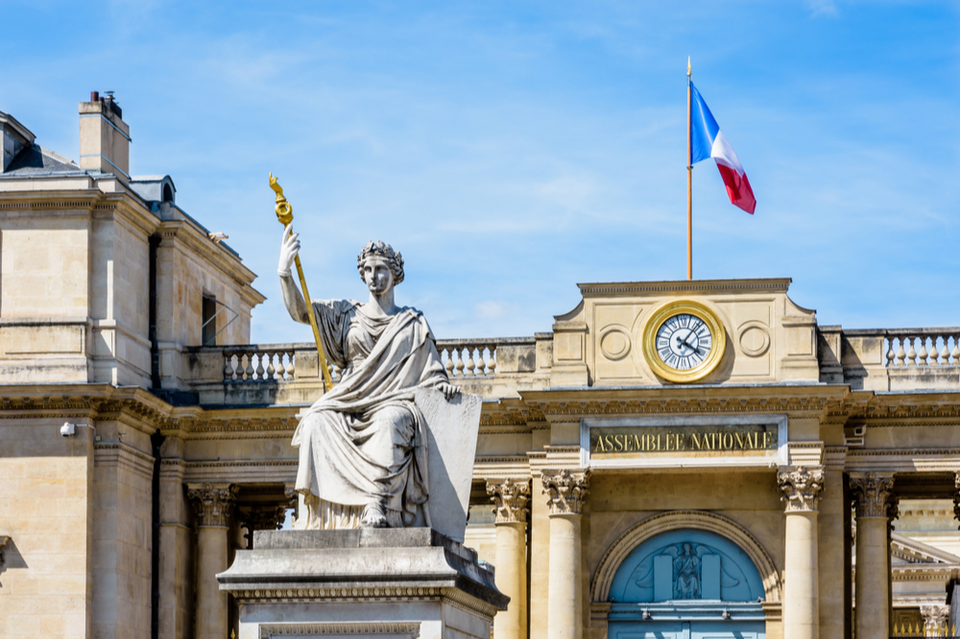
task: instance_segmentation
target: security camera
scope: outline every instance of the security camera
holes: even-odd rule
[[[60,435],[64,437],[68,437],[72,436],[76,434],[76,425],[72,423],[66,422],[60,427]]]

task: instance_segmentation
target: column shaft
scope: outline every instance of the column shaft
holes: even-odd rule
[[[824,482],[823,468],[808,468],[799,466],[791,471],[778,472],[778,484],[784,495],[781,499],[785,502],[785,549],[784,570],[785,576],[783,614],[784,636],[788,638],[818,638],[820,613],[819,594],[818,506]]]
[[[548,633],[549,638],[582,638],[582,590],[580,578],[580,546],[581,528],[580,515],[566,514],[551,514],[550,522]]]
[[[219,526],[200,526],[198,534],[198,557],[196,631],[196,638],[226,638],[228,634],[228,605],[227,592],[220,591],[216,575],[228,567],[228,528]]]
[[[891,515],[896,515],[896,508],[891,514],[891,505],[895,505],[896,499],[893,493],[894,481],[893,474],[868,473],[850,473],[850,484],[856,498],[856,585],[855,604],[856,634],[858,638],[888,638],[890,630],[891,600],[889,525]]]
[[[888,590],[889,580],[889,548],[887,542],[887,529],[888,521],[886,517],[861,517],[857,519],[856,563],[856,626],[858,638],[889,638],[888,625],[890,612],[888,608],[889,596]]]
[[[785,594],[783,612],[784,632],[785,638],[819,638],[819,609],[818,540],[817,511],[792,511],[786,513],[785,530]]]
[[[494,638],[526,638],[526,524],[521,522],[506,522],[496,524],[496,582],[498,589],[511,599],[506,611],[499,612],[494,619]]]

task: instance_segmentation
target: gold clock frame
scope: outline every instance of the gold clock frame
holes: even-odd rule
[[[676,300],[664,303],[652,313],[645,326],[642,337],[642,352],[647,363],[657,376],[671,382],[686,383],[698,381],[710,374],[719,364],[725,351],[726,343],[726,332],[723,324],[713,310],[701,303],[693,300]],[[706,359],[700,365],[688,370],[681,370],[668,366],[659,358],[656,348],[656,335],[663,322],[672,316],[683,313],[690,314],[702,320],[708,327],[712,335],[712,348]]]

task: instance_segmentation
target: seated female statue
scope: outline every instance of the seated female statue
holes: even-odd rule
[[[426,437],[424,417],[414,402],[414,390],[424,387],[438,388],[450,400],[460,389],[450,384],[427,322],[418,310],[394,305],[394,287],[404,280],[402,256],[385,243],[369,241],[358,257],[358,270],[370,293],[366,304],[350,300],[316,300],[312,302],[326,357],[343,372],[340,381],[304,413],[292,440],[299,449],[299,464],[296,485],[306,512],[301,512],[295,528],[331,528],[429,526]],[[283,233],[279,267],[284,302],[294,321],[309,323],[306,305],[290,271],[301,243],[288,226]]]

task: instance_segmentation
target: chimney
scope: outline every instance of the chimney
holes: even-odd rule
[[[16,155],[25,147],[32,145],[35,139],[34,135],[12,116],[0,111],[0,155],[2,159],[0,163],[0,173],[5,172],[8,168]]]
[[[91,95],[91,102],[79,102],[80,126],[80,167],[84,169],[92,169],[115,174],[125,183],[129,178],[129,145],[131,141],[128,125],[122,120],[122,111],[114,99],[112,91],[107,91],[103,97],[94,91]]]

